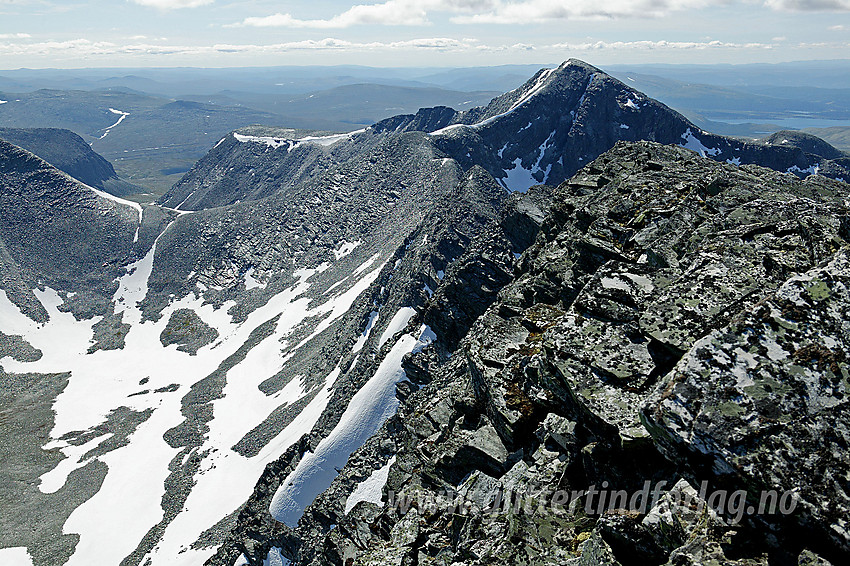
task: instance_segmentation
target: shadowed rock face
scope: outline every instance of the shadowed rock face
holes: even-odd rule
[[[80,136],[68,130],[55,128],[0,128],[0,138],[31,152],[77,180],[88,185],[116,195],[121,196],[142,191],[139,187],[118,178],[111,163],[95,152],[91,148]]]
[[[333,484],[306,512],[295,534],[269,538],[301,564],[509,563],[514,564],[782,564],[840,558],[850,542],[844,523],[850,504],[842,479],[848,472],[846,396],[850,379],[846,357],[849,261],[847,185],[813,176],[804,181],[757,167],[739,168],[701,158],[686,150],[645,143],[619,144],[555,190],[536,242],[525,251],[496,301],[457,342],[440,340],[405,362],[410,377],[423,387],[405,398],[396,416],[350,460]],[[604,485],[634,493],[647,481],[666,481],[657,502],[639,511],[594,509],[537,509],[543,494]],[[734,527],[731,510],[711,511],[698,491],[703,480],[710,489],[743,490],[749,504],[757,504],[761,490],[793,491],[799,499],[795,513],[753,516]],[[353,488],[391,460],[382,503],[359,503],[345,514],[345,502]],[[537,494],[530,513],[485,513],[500,490]],[[473,506],[460,515],[444,502],[426,509],[421,502],[448,494]],[[461,265],[446,274],[443,288],[462,287],[466,273]],[[424,310],[433,318],[445,303],[436,293]],[[386,503],[389,491],[394,501],[419,501],[410,510]]]

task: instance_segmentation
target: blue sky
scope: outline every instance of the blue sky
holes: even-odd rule
[[[327,64],[356,64],[378,66],[459,66],[557,62],[573,56],[598,64],[649,62],[677,63],[754,62],[850,58],[850,0],[378,0],[355,4],[349,1],[314,0],[310,3],[260,0],[235,2],[226,0],[0,0],[0,69],[57,67],[150,66],[245,66]]]

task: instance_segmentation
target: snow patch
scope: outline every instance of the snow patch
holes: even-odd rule
[[[619,129],[629,129],[629,126],[621,123],[619,127],[621,128]]]
[[[525,104],[541,91],[545,85],[548,78],[554,70],[552,69],[544,69],[538,78],[529,90],[524,94],[506,111],[476,123],[470,125],[460,124],[454,124],[429,133],[432,136],[444,134],[455,129],[467,127],[473,129],[478,129],[486,126],[504,117],[509,115]],[[520,131],[524,130],[532,124],[530,124]]]
[[[346,140],[355,135],[361,133],[363,133],[367,130],[364,128],[346,133],[324,136],[309,136],[297,139],[298,145],[308,142],[324,146],[329,146],[341,141]]]
[[[354,275],[358,275],[362,271],[367,269],[376,261],[380,258],[380,251],[372,256],[365,262],[354,271]]]
[[[629,98],[624,104],[624,106],[630,108],[634,110],[638,110],[641,108],[640,107],[637,100],[631,97],[629,97]]]
[[[275,148],[285,146],[289,152],[295,147],[294,141],[284,138],[265,136],[252,136],[235,133],[233,133],[236,140],[242,143],[255,143],[264,144],[270,147]]]
[[[429,326],[421,325],[417,336],[407,334],[401,337],[386,356],[368,382],[354,395],[336,427],[318,445],[315,451],[306,453],[293,471],[280,486],[272,499],[269,510],[275,519],[294,527],[305,509],[317,495],[326,489],[337,475],[336,468],[343,466],[351,454],[379,429],[386,420],[397,411],[399,402],[395,394],[397,383],[406,377],[401,364],[405,354],[418,351],[437,338]]]
[[[114,114],[119,115],[119,117],[116,122],[112,125],[108,127],[103,129],[104,133],[99,139],[105,138],[110,132],[113,129],[123,122],[130,114],[113,108],[109,108],[109,111]]]
[[[255,288],[259,288],[263,289],[267,287],[268,282],[261,282],[253,277],[254,272],[254,268],[253,266],[247,270],[244,275],[244,283],[247,291]]]
[[[805,169],[802,169],[795,165],[792,166],[787,169],[786,172],[791,173],[798,173],[802,174],[805,173],[809,175],[817,175],[819,171],[820,166],[819,162]]]
[[[137,324],[141,323],[141,313],[136,306],[144,299],[148,289],[148,281],[152,271],[157,243],[161,233],[147,254],[141,259],[128,266],[126,275],[118,278],[119,287],[113,297],[116,315],[131,309],[123,319],[124,323]]]
[[[737,157],[737,156],[730,159],[727,159],[726,162],[733,165],[739,166],[741,165],[741,161],[740,157]]]
[[[614,289],[626,291],[631,290],[628,284],[620,279],[615,278],[603,277],[601,280],[602,287],[606,289]]]
[[[373,471],[371,475],[360,483],[356,487],[349,496],[346,502],[344,514],[348,514],[357,503],[365,501],[381,506],[382,502],[382,491],[387,481],[390,468],[395,462],[396,458],[394,455],[384,466],[377,470]]]
[[[337,261],[348,255],[358,246],[362,243],[361,241],[349,242],[343,241],[339,249],[333,251],[335,258]]]
[[[8,566],[32,566],[33,562],[31,557],[27,551],[27,547],[14,547],[10,548],[4,548],[0,549],[0,564]],[[0,103],[5,103],[5,101],[0,101]]]
[[[513,162],[513,167],[509,169],[504,170],[505,174],[504,178],[500,179],[500,183],[507,189],[512,192],[518,192],[525,193],[532,186],[540,183],[532,176],[533,170],[525,169],[522,165],[521,158],[516,158]]]
[[[289,152],[306,143],[311,143],[323,146],[330,146],[340,141],[346,140],[355,135],[366,131],[365,128],[349,132],[324,136],[306,136],[301,138],[289,139],[281,137],[263,136],[253,136],[234,133],[234,137],[240,142],[245,143],[261,143],[273,148],[286,147],[287,151]]]
[[[263,562],[263,566],[291,566],[291,561],[284,557],[281,552],[280,548],[274,547],[270,549],[270,550],[267,556]]]
[[[545,85],[546,81],[554,70],[555,69],[544,69],[541,73],[534,85],[516,102],[511,106],[508,112],[510,112],[523,105],[536,95]]]
[[[109,193],[100,190],[90,186],[86,185],[89,189],[99,196],[101,197],[120,204],[134,208],[138,212],[139,216],[139,221],[141,224],[142,208],[139,203],[120,198]]]
[[[428,133],[428,135],[433,136],[442,135],[456,129],[469,127],[473,127],[465,124],[453,124],[442,128]]]
[[[683,147],[699,153],[701,157],[715,156],[720,153],[720,149],[707,147],[692,133],[690,128],[686,128],[688,129],[683,133],[681,137],[685,142],[680,144]]]
[[[379,339],[379,348],[397,333],[405,328],[412,317],[416,314],[416,310],[411,307],[402,307],[393,317]]]

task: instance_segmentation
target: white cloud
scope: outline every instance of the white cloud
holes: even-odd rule
[[[850,11],[850,0],[766,0],[765,5],[776,10],[789,11]]]
[[[662,17],[672,12],[688,9],[705,7],[715,4],[726,4],[723,0],[578,0],[567,2],[556,0],[528,0],[517,2],[498,0],[490,10],[453,17],[451,22],[463,24],[502,24],[537,23],[560,20],[575,20]]]
[[[526,24],[568,20],[595,20],[633,18],[660,18],[677,11],[696,10],[733,4],[735,0],[484,0],[388,0],[382,3],[358,4],[338,14],[324,19],[303,19],[286,12],[260,17],[249,17],[231,26],[337,29],[360,25],[418,26],[430,24],[429,15],[435,13],[451,14],[450,22],[457,24]],[[770,9],[782,11],[850,11],[850,0],[762,0],[763,5]],[[134,0],[138,2],[167,3],[166,0]],[[182,0],[188,4],[194,0]]]
[[[689,42],[651,41],[613,42],[602,41],[581,43],[563,43],[551,45],[551,49],[581,51],[618,50],[677,50],[730,49],[772,49],[774,45],[761,43],[731,43],[718,41],[698,42]]]
[[[448,13],[453,15],[451,22],[459,24],[525,24],[562,20],[574,20],[649,17],[661,17],[674,11],[706,7],[717,4],[727,4],[732,0],[574,0],[567,2],[560,0],[389,0],[382,3],[356,5],[341,13],[326,19],[300,19],[289,13],[278,13],[263,17],[249,17],[232,26],[309,28],[327,29],[332,28],[345,28],[357,25],[425,25],[429,23],[428,15],[432,13]]]
[[[400,51],[430,51],[446,53],[499,52],[526,52],[532,50],[543,53],[552,53],[555,57],[566,58],[568,52],[583,52],[653,50],[700,50],[713,49],[738,50],[771,49],[773,45],[760,43],[729,43],[717,41],[691,42],[652,41],[561,43],[550,45],[534,45],[522,43],[499,45],[489,45],[472,38],[458,38],[433,37],[399,41],[358,42],[335,38],[327,38],[319,40],[306,40],[269,44],[170,45],[141,42],[122,44],[84,39],[65,41],[27,42],[0,42],[0,56],[36,56],[71,59],[125,56],[135,57],[146,56],[205,56],[234,54],[257,55],[305,51],[387,52]]]
[[[833,25],[828,28],[829,30],[834,31],[845,31],[849,28],[848,27],[844,25]]]
[[[322,51],[340,50],[358,51],[428,50],[445,52],[470,50],[482,48],[476,39],[458,39],[438,37],[389,42],[355,42],[334,38],[327,38],[320,40],[306,40],[262,45],[250,44],[180,45],[150,44],[146,43],[120,44],[109,42],[100,42],[81,39],[32,43],[0,43],[0,55],[31,55],[74,58],[87,57],[112,57],[121,55],[142,56],[238,54],[262,54],[309,50]]]
[[[30,38],[32,35],[25,33],[0,33],[0,39],[23,39]]]
[[[143,6],[152,7],[162,10],[168,10],[186,8],[193,8],[213,3],[215,0],[133,0],[135,3]]]
[[[370,24],[385,25],[427,25],[427,15],[424,10],[416,9],[408,9],[400,3],[391,1],[384,4],[372,5],[359,5],[329,19],[313,19],[305,20],[296,18],[288,13],[283,14],[279,13],[264,17],[248,17],[240,25],[244,26],[261,27],[313,28],[320,29],[345,28],[355,25],[366,25]]]
[[[278,13],[263,17],[249,17],[235,26],[307,28],[327,29],[332,28],[345,28],[357,25],[393,25],[418,26],[430,24],[427,17],[429,11],[450,11],[454,12],[485,8],[493,3],[487,0],[468,0],[457,2],[452,2],[441,0],[389,0],[383,3],[373,4],[358,4],[339,14],[327,19],[299,19],[288,13]]]

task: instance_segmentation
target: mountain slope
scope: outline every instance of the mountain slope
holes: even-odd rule
[[[475,158],[473,151],[483,145],[479,151],[491,158],[485,167],[510,190],[522,190],[535,183],[558,184],[619,141],[645,140],[681,145],[713,159],[741,164],[759,164],[776,170],[793,172],[814,171],[816,166],[824,167],[830,159],[825,156],[806,155],[801,150],[748,143],[707,133],[699,129],[678,113],[638,92],[595,68],[579,61],[569,60],[556,69],[543,70],[521,87],[494,100],[486,107],[460,112],[440,110],[438,114],[425,110],[413,116],[394,118],[376,125],[377,129],[424,130],[437,137],[436,145],[464,165]]]
[[[540,407],[571,399],[554,380],[553,397],[521,380],[549,376],[531,362],[552,316],[575,327],[555,349],[596,366],[579,392],[617,389],[633,403],[608,403],[607,396],[585,401],[600,414],[583,422],[589,438],[648,449],[638,411],[649,390],[697,337],[704,317],[726,324],[717,304],[750,307],[752,282],[731,276],[703,305],[700,274],[714,273],[708,253],[747,268],[765,294],[845,244],[843,184],[706,161],[681,146],[664,152],[644,143],[596,161],[556,193],[537,181],[555,182],[630,132],[665,137],[721,160],[739,156],[803,175],[823,160],[794,148],[707,137],[676,115],[574,60],[483,106],[461,113],[448,108],[429,109],[344,135],[251,127],[228,135],[155,206],[135,206],[100,194],[8,143],[3,192],[4,293],[0,293],[0,377],[3,381],[0,446],[14,473],[0,476],[0,561],[22,550],[36,564],[179,564],[257,562],[278,546],[285,556],[340,562],[353,549],[340,526],[355,486],[365,484],[349,504],[376,499],[372,474],[395,474],[391,458],[406,466],[407,426],[428,435],[423,458],[442,452],[422,481],[459,482],[469,465],[494,478],[519,462]],[[653,276],[653,288],[690,300],[672,328],[663,325],[670,304],[656,296],[645,328],[623,308],[642,308],[641,278]],[[392,417],[407,398],[419,404],[440,382],[459,402],[435,395],[428,420],[400,421]],[[636,266],[634,285],[605,282],[607,259]],[[608,341],[611,358],[590,353],[598,329]],[[197,117],[206,107],[174,103],[169,112]],[[764,210],[749,211],[763,182],[780,188],[763,194]],[[586,458],[604,468],[605,444]],[[669,469],[660,455],[651,455],[660,475]],[[636,189],[626,183],[630,174],[647,182]],[[105,140],[131,124],[132,113]],[[688,453],[672,440],[670,454]],[[437,534],[431,548],[447,547]],[[458,383],[475,385],[460,394]]]
[[[109,293],[113,281],[124,264],[141,245],[150,244],[149,230],[141,231],[142,209],[139,205],[122,201],[81,184],[25,150],[0,139],[0,181],[2,189],[0,193],[0,241],[3,251],[5,289],[13,292],[20,306],[28,305],[27,313],[43,321],[46,316],[30,290],[45,285],[67,292],[78,293],[87,300],[102,304],[102,298]]]
[[[117,176],[112,165],[101,156],[94,152],[84,140],[71,131],[53,128],[34,128],[28,129],[0,128],[0,138],[34,153],[49,163],[81,182],[109,193],[120,196],[141,192],[141,188],[124,181]]]
[[[2,350],[3,379],[16,384],[26,375],[65,375],[68,383],[40,401],[49,408],[31,417],[42,434],[29,436],[30,448],[19,466],[31,489],[21,492],[11,486],[15,508],[3,511],[12,533],[23,508],[27,517],[72,490],[87,499],[66,499],[67,514],[32,520],[38,530],[3,539],[3,545],[26,546],[37,565],[89,561],[167,564],[196,563],[213,554],[236,524],[236,514],[268,463],[287,451],[301,454],[353,421],[360,435],[335,434],[333,448],[323,452],[326,466],[311,468],[315,493],[324,489],[339,466],[394,411],[396,382],[405,379],[399,364],[405,354],[432,341],[432,332],[423,325],[403,333],[410,317],[439,286],[441,275],[486,225],[494,223],[508,196],[484,171],[465,176],[454,163],[433,152],[423,133],[415,132],[394,138],[375,136],[342,150],[319,182],[303,182],[258,200],[181,215],[158,207],[144,207],[139,242],[133,243],[135,226],[108,250],[121,257],[90,292],[90,312],[63,317],[82,293],[68,290],[50,261],[39,267],[45,291],[34,293],[44,324],[34,324],[12,301],[3,305],[3,332],[14,351]],[[80,195],[57,190],[57,183],[68,178],[52,169],[39,201],[48,215],[50,194],[61,206],[75,211]],[[345,417],[344,409],[359,393],[360,413]],[[28,465],[49,449],[53,464]],[[81,474],[93,480],[84,490],[79,486]],[[57,529],[75,534],[71,539],[57,537]],[[98,542],[110,531],[108,549]],[[65,337],[60,348],[52,343],[56,335]],[[130,504],[136,511],[130,520],[124,510]],[[28,280],[24,288],[36,288],[40,282]],[[134,489],[117,497],[127,484]],[[19,186],[34,186],[21,178]]]

